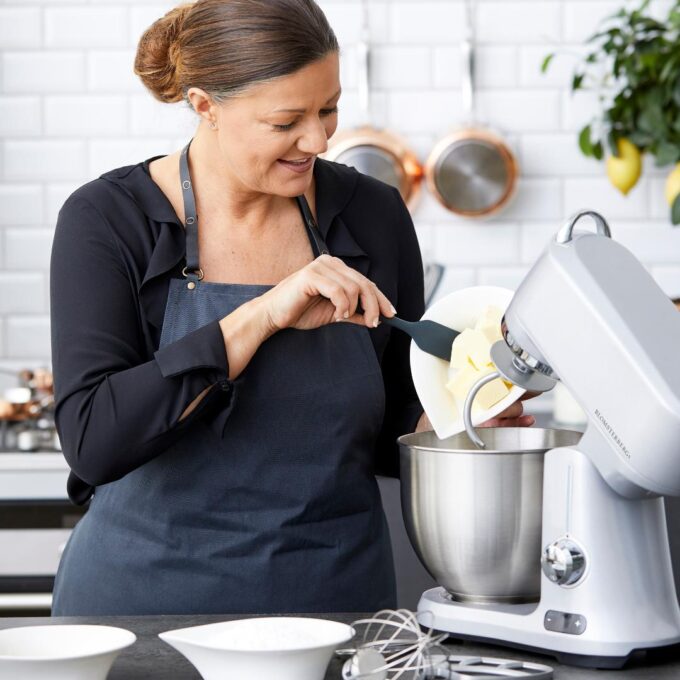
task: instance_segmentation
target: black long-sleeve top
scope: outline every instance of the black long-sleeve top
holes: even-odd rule
[[[183,226],[165,195],[151,177],[147,166],[155,158],[111,171],[75,190],[59,212],[51,258],[51,326],[56,405],[56,423],[64,454],[71,470],[67,486],[70,499],[80,505],[88,500],[96,486],[116,480],[159,455],[181,437],[190,437],[193,424],[200,418],[228,419],[235,392],[228,377],[228,352],[217,320],[160,349],[159,343],[170,278],[180,278],[186,252]],[[317,222],[331,253],[375,282],[405,319],[417,320],[424,312],[422,260],[412,220],[397,191],[346,166],[318,159],[314,167]],[[374,461],[377,473],[399,476],[397,436],[413,430],[422,411],[410,375],[408,337],[383,325],[369,331],[381,366],[386,390],[386,411]],[[180,423],[178,419],[194,398],[208,386],[210,391],[195,410]]]

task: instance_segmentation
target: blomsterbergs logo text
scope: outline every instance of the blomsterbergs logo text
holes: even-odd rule
[[[606,430],[619,447],[626,457],[630,459],[631,456],[629,451],[622,441],[618,436],[614,430],[609,424],[600,411],[596,409],[595,414]]]

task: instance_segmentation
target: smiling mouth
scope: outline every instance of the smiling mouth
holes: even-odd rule
[[[290,171],[299,174],[307,173],[313,168],[315,156],[311,156],[304,159],[290,160],[278,159],[278,162],[284,167]]]

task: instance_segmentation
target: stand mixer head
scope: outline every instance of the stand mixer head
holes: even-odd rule
[[[612,488],[625,497],[638,498],[659,495],[680,496],[680,466],[676,457],[680,443],[680,315],[641,263],[625,248],[611,239],[610,227],[600,214],[583,210],[568,220],[522,282],[505,314],[502,325],[504,340],[495,344],[490,353],[501,377],[528,390],[544,392],[562,379],[590,419],[580,449],[586,453]],[[577,222],[587,215],[595,221],[598,233],[573,232]],[[474,387],[469,396],[471,402],[481,385]]]

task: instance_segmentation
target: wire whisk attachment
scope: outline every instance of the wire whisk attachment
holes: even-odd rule
[[[415,613],[405,609],[393,610],[386,609],[378,612],[371,618],[357,620],[351,624],[356,632],[356,649],[336,650],[338,655],[352,655],[343,666],[342,675],[344,680],[418,680],[426,677],[426,673],[432,666],[431,653],[449,634],[434,634],[433,629],[422,629]]]

